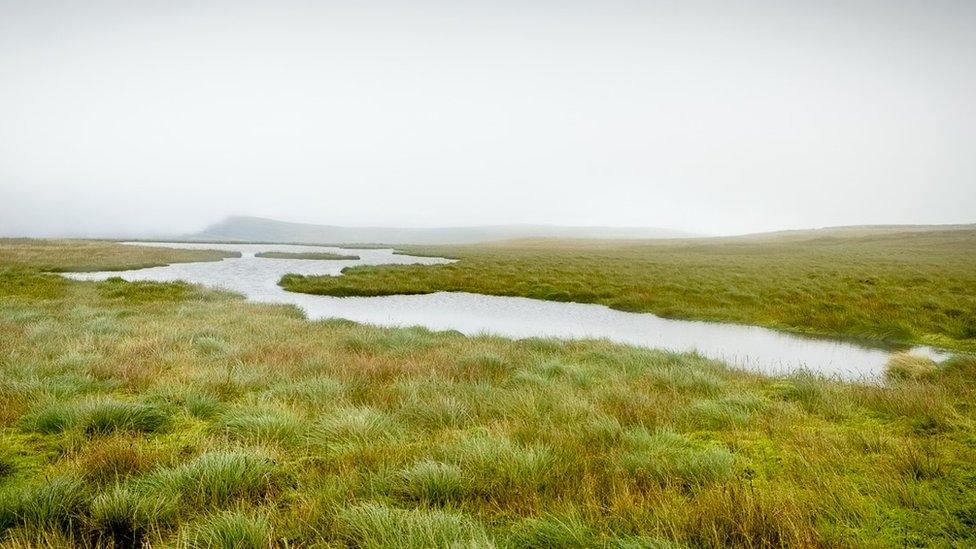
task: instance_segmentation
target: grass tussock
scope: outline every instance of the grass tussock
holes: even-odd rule
[[[698,356],[631,348],[598,341],[510,340],[407,329],[382,329],[345,322],[306,322],[290,308],[245,303],[234,296],[189,286],[72,282],[25,265],[8,266],[0,252],[0,546],[9,547],[317,547],[661,547],[970,546],[976,544],[974,529],[976,358],[963,354],[933,365],[900,356],[883,384],[849,384],[801,373],[776,379],[735,371]],[[50,244],[45,261],[58,261]],[[833,261],[838,272],[855,268]],[[965,290],[965,277],[950,283]]]
[[[594,533],[588,523],[575,515],[560,516],[556,515],[541,516],[524,520],[514,527],[510,539],[512,546],[538,548],[550,548],[591,547],[600,545],[598,536]]]
[[[257,441],[295,446],[302,443],[306,430],[305,423],[301,418],[287,412],[265,411],[235,411],[226,413],[217,424],[217,429],[232,438],[248,441]]]
[[[483,525],[470,517],[460,513],[427,509],[402,509],[380,504],[369,503],[341,510],[337,517],[339,537],[352,546],[367,548],[379,548],[400,547],[406,549],[419,549],[431,547],[461,547],[488,548],[496,546]]]
[[[211,549],[261,549],[271,546],[273,541],[269,522],[266,516],[249,514],[238,511],[226,511],[205,517],[191,527],[187,539],[187,545],[192,548]]]
[[[42,529],[56,527],[70,530],[74,522],[80,519],[88,497],[84,484],[80,479],[70,476],[57,476],[38,483],[20,488],[10,488],[0,496],[0,526],[28,525],[32,527]]]
[[[282,482],[281,473],[270,459],[262,454],[243,451],[211,451],[203,454],[180,466],[159,469],[150,474],[144,481],[153,490],[160,494],[177,498],[185,505],[201,508],[219,508],[237,500],[250,500],[262,498]]]
[[[428,460],[418,462],[403,470],[397,476],[396,491],[400,496],[408,499],[435,504],[445,504],[452,501],[460,501],[465,492],[464,480],[461,470],[457,465]]]
[[[662,430],[651,432],[643,428],[636,428],[624,434],[624,441],[626,450],[621,456],[621,466],[637,479],[643,479],[665,486],[695,487],[724,481],[732,475],[734,460],[733,454],[724,448],[712,445],[706,446],[697,445],[687,437],[668,430]]]
[[[90,435],[101,434],[117,431],[155,432],[163,429],[169,421],[169,414],[164,410],[156,406],[136,403],[112,401],[93,403],[84,413],[83,424],[86,433]]]
[[[468,476],[467,483],[473,495],[489,499],[514,499],[544,490],[551,479],[555,458],[549,447],[543,444],[526,445],[514,442],[510,438],[476,431],[449,446],[446,451],[460,466]]]
[[[42,405],[38,410],[25,416],[23,422],[24,427],[28,430],[44,434],[52,434],[79,427],[89,436],[94,436],[118,431],[155,432],[165,428],[169,420],[169,414],[164,409],[151,405],[107,399],[88,403],[50,403]]]
[[[175,520],[176,514],[175,502],[169,498],[151,496],[127,487],[115,486],[96,496],[91,502],[86,524],[96,540],[109,545],[122,546],[139,546],[147,537],[153,528],[157,528],[162,524],[167,524]]]
[[[885,375],[892,380],[920,380],[933,378],[939,373],[939,365],[934,361],[926,357],[913,354],[909,352],[905,352],[892,355],[885,366]]]

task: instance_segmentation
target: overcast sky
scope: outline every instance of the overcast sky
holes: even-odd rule
[[[0,235],[132,235],[196,230],[229,214],[258,215],[296,221],[346,225],[433,226],[520,223],[667,227],[715,234],[863,223],[955,223],[976,221],[976,0],[933,0],[713,2],[676,1],[318,1],[216,2],[198,1],[0,0]]]

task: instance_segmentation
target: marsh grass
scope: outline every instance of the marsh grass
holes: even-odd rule
[[[18,462],[15,451],[11,448],[7,447],[2,447],[0,450],[0,482],[13,475],[17,472],[18,466]]]
[[[62,475],[51,478],[33,485],[29,485],[18,490],[14,489],[4,493],[0,498],[0,525],[12,526],[19,525],[27,525],[43,529],[57,527],[70,531],[75,527],[75,523],[82,517],[83,510],[87,503],[88,494],[82,481],[75,477]]]
[[[437,504],[443,504],[453,501],[459,501],[465,492],[464,481],[461,470],[457,465],[428,460],[424,460],[416,463],[398,473],[395,490],[401,497],[422,502]]]
[[[266,516],[257,514],[250,514],[239,511],[224,511],[203,518],[189,528],[187,539],[187,545],[192,548],[209,549],[259,549],[269,547],[272,543],[272,536],[270,523]]]
[[[122,482],[132,476],[148,472],[162,462],[165,457],[163,452],[146,444],[138,434],[125,433],[112,437],[105,437],[96,444],[85,445],[77,451],[76,468],[85,480],[93,484],[103,485]]]
[[[164,285],[143,281],[128,282],[116,276],[98,284],[98,287],[103,296],[109,299],[115,299],[129,303],[160,303],[184,301],[193,294],[194,290],[190,285],[180,282]]]
[[[227,435],[228,437],[247,441],[272,443],[288,446],[296,446],[301,445],[305,437],[307,423],[291,412],[271,410],[235,410],[226,412],[218,421],[216,427],[218,431]]]
[[[520,240],[479,245],[403,247],[405,253],[459,258],[459,262],[443,265],[405,265],[359,266],[343,269],[343,277],[286,275],[279,282],[288,291],[339,296],[371,296],[455,291],[601,304],[624,311],[649,312],[666,317],[734,322],[804,333],[937,346],[976,351],[976,228],[954,230],[860,234],[850,231],[826,239],[818,234],[661,241]]]
[[[0,265],[51,272],[111,271],[153,267],[182,262],[215,261],[230,257],[239,257],[241,253],[216,250],[193,250],[158,247],[125,245],[107,241],[85,240],[48,240],[24,238],[0,238]],[[53,284],[57,280],[45,278],[44,284]]]
[[[239,450],[235,451],[214,451],[205,453],[180,466],[156,469],[142,481],[146,488],[163,495],[178,498],[183,505],[198,509],[218,508],[240,499],[254,500],[261,498],[280,485],[284,478],[270,458],[260,453]]]
[[[553,453],[547,446],[540,444],[527,445],[514,442],[510,438],[481,431],[475,431],[445,448],[445,452],[452,460],[457,462],[466,475],[465,480],[472,493],[483,498],[499,500],[514,499],[544,490],[551,479],[555,462]]]
[[[592,547],[601,545],[597,536],[586,521],[575,515],[560,516],[556,515],[539,516],[524,520],[515,526],[510,537],[511,546],[534,548],[555,548]]]
[[[152,432],[163,429],[168,424],[169,416],[165,410],[155,406],[137,403],[112,400],[102,400],[91,402],[59,403],[55,402],[42,405],[38,410],[25,416],[23,424],[26,429],[45,434],[57,433],[80,426],[88,436],[93,436],[118,431],[129,431]]]
[[[118,546],[140,546],[151,531],[155,528],[173,521],[176,514],[175,500],[164,497],[155,497],[121,485],[117,485],[95,497],[91,502],[88,520],[88,527],[93,534],[97,542]]]
[[[667,430],[660,430],[652,432],[642,428],[635,428],[624,434],[624,452],[620,458],[621,465],[628,473],[638,479],[656,483],[665,486],[676,486],[684,488],[694,488],[713,483],[721,482],[731,477],[734,464],[734,455],[726,449],[716,445],[705,445],[697,444],[686,436]]]
[[[169,421],[169,414],[164,410],[155,406],[136,403],[116,401],[104,401],[91,404],[83,413],[83,418],[82,422],[86,433],[92,435],[107,433],[114,431],[154,432],[163,429]]]
[[[75,282],[0,263],[0,547],[210,546],[507,547],[589,547],[974,546],[976,451],[973,447],[976,359],[963,355],[873,384],[848,384],[804,373],[774,379],[732,370],[700,356],[632,348],[599,341],[511,340],[408,329],[382,329],[345,322],[306,322],[293,308],[244,303],[239,297],[209,290],[145,284],[117,293],[118,283]],[[41,265],[74,265],[77,255],[50,245]]]
[[[936,362],[926,357],[913,354],[909,352],[904,352],[891,355],[885,366],[885,374],[889,379],[896,380],[911,380],[932,379],[938,374],[939,366]]]
[[[75,426],[79,420],[79,414],[76,406],[63,404],[51,404],[33,412],[28,414],[23,417],[22,423],[25,429],[43,434],[55,434],[71,428]]]
[[[457,547],[488,548],[496,546],[484,527],[472,518],[460,513],[428,509],[401,509],[381,504],[367,503],[341,510],[337,518],[339,535],[341,539],[353,546],[367,548],[377,548],[400,547],[406,549],[421,549],[431,547]]]

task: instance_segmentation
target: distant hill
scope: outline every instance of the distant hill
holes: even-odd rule
[[[340,244],[358,243],[407,244],[462,244],[524,238],[644,239],[652,238],[686,238],[700,236],[694,234],[658,228],[596,227],[578,227],[535,225],[504,225],[434,228],[347,227],[286,222],[256,217],[232,216],[197,233],[183,236],[184,240],[213,241],[232,241]]]

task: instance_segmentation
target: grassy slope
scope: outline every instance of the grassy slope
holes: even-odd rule
[[[184,250],[160,247],[131,246],[105,241],[77,240],[47,240],[20,238],[0,238],[0,268],[28,268],[52,272],[120,270],[153,267],[182,262],[215,261],[228,257],[239,257],[241,253],[216,250]]]
[[[396,547],[513,545],[534,547],[791,545],[890,546],[976,543],[976,450],[973,445],[976,361],[958,359],[941,370],[883,387],[845,385],[801,376],[773,380],[735,371],[703,359],[594,342],[514,341],[411,329],[380,329],[340,322],[308,323],[291,307],[249,304],[234,296],[179,284],[68,281],[57,276],[0,269],[0,541],[9,546],[92,544],[101,543],[246,547],[262,545]],[[51,246],[52,255],[34,258],[41,266],[80,267],[70,245]]]
[[[464,291],[496,295],[512,295],[552,300],[600,303],[622,310],[651,312],[667,317],[727,321],[760,325],[792,331],[888,340],[905,343],[925,343],[959,349],[976,350],[976,228],[950,230],[898,231],[844,230],[724,239],[665,241],[517,241],[481,246],[405,248],[406,252],[457,257],[460,261],[452,265],[355,267],[345,270],[342,277],[307,277],[288,275],[281,284],[290,291],[345,296]]]
[[[261,252],[254,255],[260,258],[285,259],[324,260],[357,260],[361,258],[357,255],[348,255],[324,252],[278,252],[270,251],[268,252]]]

